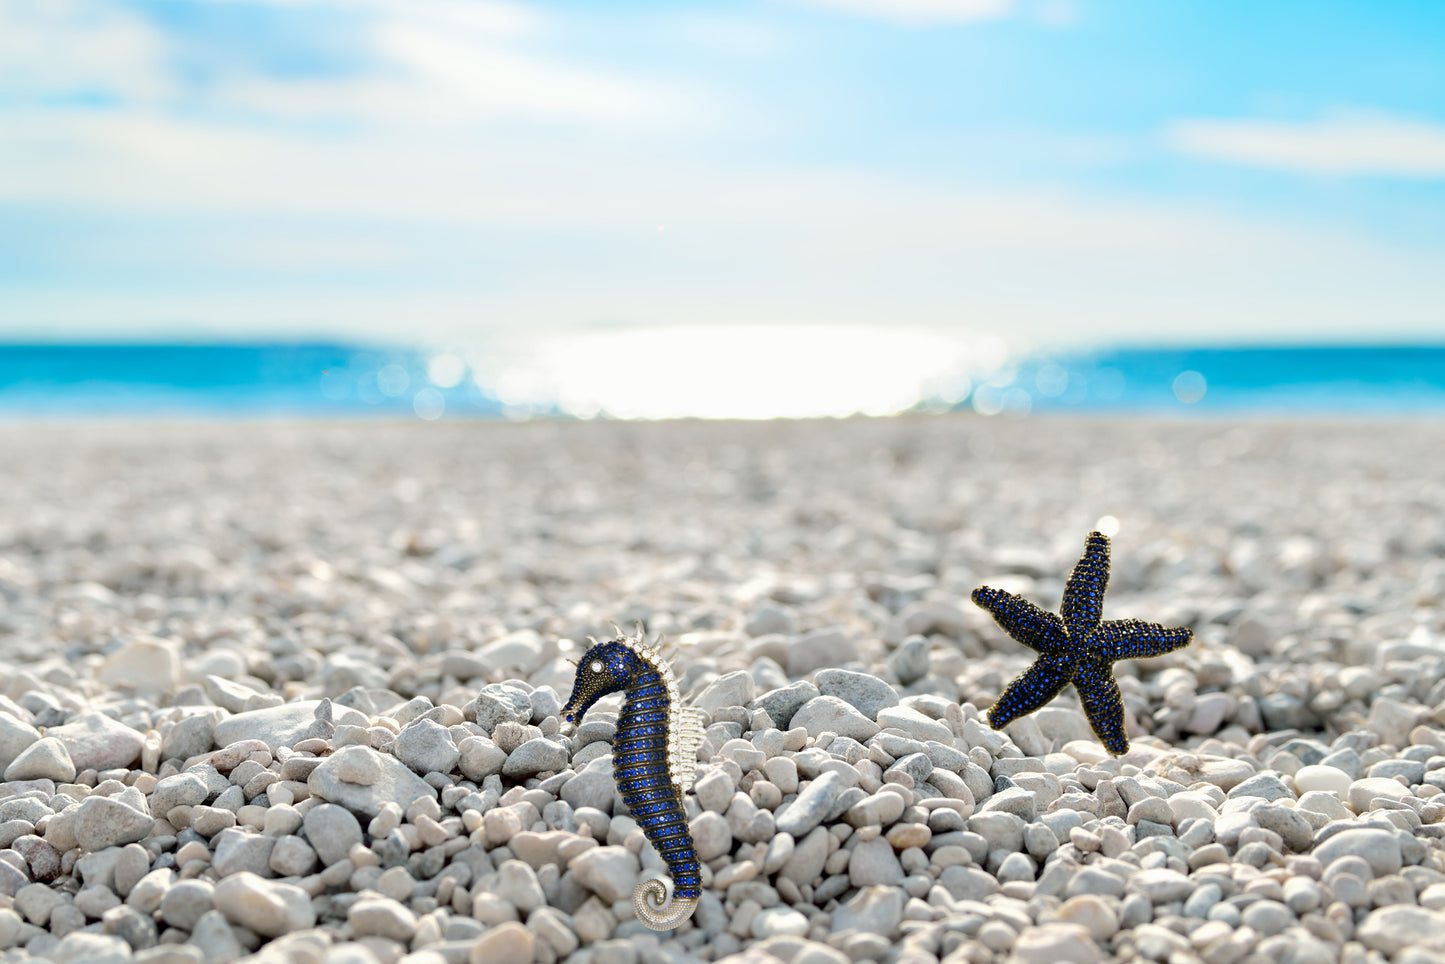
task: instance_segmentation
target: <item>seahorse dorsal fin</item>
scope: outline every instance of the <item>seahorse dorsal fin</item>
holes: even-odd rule
[[[678,718],[677,747],[677,755],[674,773],[674,784],[685,791],[691,788],[694,781],[696,756],[704,740],[703,719],[703,712],[700,708],[689,706],[680,707]]]

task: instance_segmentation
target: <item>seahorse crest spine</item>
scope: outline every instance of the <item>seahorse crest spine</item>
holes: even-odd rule
[[[626,694],[613,743],[614,775],[620,794],[647,837],[668,866],[673,882],[672,901],[668,903],[666,886],[656,878],[641,882],[634,892],[634,907],[639,919],[652,930],[669,930],[678,926],[694,913],[701,891],[700,867],[682,806],[683,793],[692,787],[696,754],[703,741],[702,711],[681,705],[677,684],[668,661],[639,634],[634,638],[620,634],[611,642],[593,644],[579,664],[573,693],[563,711],[568,722],[578,720],[601,695],[621,689]]]

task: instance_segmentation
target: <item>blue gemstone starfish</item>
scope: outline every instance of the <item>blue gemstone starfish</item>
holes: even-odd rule
[[[1111,670],[1114,660],[1153,657],[1187,646],[1193,636],[1190,628],[1170,628],[1137,620],[1101,621],[1102,604],[1109,574],[1109,539],[1099,532],[1092,532],[1064,590],[1060,616],[1044,611],[1019,596],[984,586],[971,593],[974,603],[991,613],[1000,626],[1015,640],[1040,653],[1034,663],[1007,687],[987,714],[990,725],[998,730],[1049,703],[1068,682],[1074,685],[1091,726],[1101,742],[1114,755],[1129,751],[1120,692]]]

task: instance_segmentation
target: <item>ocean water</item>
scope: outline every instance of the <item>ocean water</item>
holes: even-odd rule
[[[327,343],[121,344],[0,344],[0,418],[181,417],[398,417],[415,419],[525,417],[762,417],[966,409],[983,415],[1067,412],[1160,414],[1445,415],[1445,345],[1198,348],[1128,348],[1017,358],[956,353],[940,368],[929,344],[906,344],[891,356],[876,344],[847,345],[827,338],[834,352],[802,370],[793,356],[798,346],[765,341],[742,345],[734,357],[723,357],[717,344],[690,351],[666,344],[650,359],[635,340],[609,341],[605,332],[558,364],[542,347],[444,351]],[[910,367],[923,354],[930,363]],[[710,366],[686,361],[706,357]]]

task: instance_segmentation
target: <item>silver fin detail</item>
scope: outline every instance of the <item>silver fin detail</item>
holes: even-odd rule
[[[674,785],[684,792],[690,790],[694,783],[697,753],[704,741],[703,712],[700,708],[689,706],[679,707],[675,720],[677,729],[675,740],[676,749],[672,767]]]

